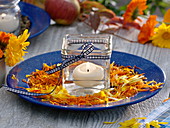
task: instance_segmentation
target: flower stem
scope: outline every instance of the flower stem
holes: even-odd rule
[[[121,36],[114,33],[112,33],[113,35],[122,39],[128,41],[132,43],[137,43],[139,41],[136,41],[130,40]]]
[[[101,31],[101,33],[106,33],[111,34],[117,37],[127,41],[133,43],[137,43],[138,41],[129,40],[129,39],[123,37],[112,32]]]

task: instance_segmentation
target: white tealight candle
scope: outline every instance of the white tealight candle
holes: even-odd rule
[[[9,32],[13,32],[18,28],[19,24],[19,18],[17,18],[14,16],[3,13],[1,14],[0,15],[0,31]]]
[[[90,62],[85,62],[87,63],[83,63],[77,66],[73,71],[73,77],[75,81],[74,82],[76,85],[84,87],[91,87],[96,86],[100,84],[101,84],[101,83],[100,79],[101,81],[104,77],[104,70],[101,66],[94,64]]]

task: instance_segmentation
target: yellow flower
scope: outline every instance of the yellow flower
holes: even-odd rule
[[[163,22],[168,23],[166,24],[170,24],[170,9],[168,9],[164,16]]]
[[[170,26],[168,26],[164,23],[162,23],[159,27],[154,29],[155,34],[151,37],[151,38],[153,45],[163,48],[170,48]]]
[[[28,53],[24,50],[28,49],[26,47],[30,44],[29,42],[25,42],[28,38],[30,34],[29,35],[28,30],[25,30],[23,34],[17,37],[15,36],[11,36],[10,38],[4,54],[5,58],[5,61],[8,66],[14,66],[14,65],[22,60],[23,60],[23,55],[24,57],[25,53]]]

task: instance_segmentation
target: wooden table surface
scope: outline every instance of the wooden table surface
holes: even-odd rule
[[[153,62],[158,65],[164,70],[167,77],[166,83],[163,89],[157,94],[151,98],[139,103],[132,105],[119,107],[111,109],[106,110],[90,111],[79,111],[63,110],[51,108],[34,104],[24,100],[12,93],[8,92],[3,89],[0,90],[0,128],[117,128],[119,127],[118,123],[131,118],[136,117],[142,117],[147,115],[154,109],[160,105],[164,99],[168,98],[169,93],[170,81],[168,78],[170,78],[170,68],[169,70],[170,62],[170,49],[161,48],[148,44],[130,43],[126,41],[119,38],[113,36],[113,50],[118,51],[129,53],[140,56]],[[44,32],[40,35],[31,39],[30,40],[31,44],[28,49],[29,54],[26,54],[25,59],[29,58],[36,55],[52,51],[60,50],[62,43],[62,38],[67,34],[87,33],[91,33],[91,29],[83,23],[75,23],[70,26],[66,26],[52,25]],[[119,34],[129,38],[129,39],[136,40],[137,33],[133,30],[125,31],[120,30]],[[114,124],[103,124],[104,121],[111,122],[118,122]]]

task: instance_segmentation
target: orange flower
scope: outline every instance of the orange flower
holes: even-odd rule
[[[11,36],[15,36],[13,34],[0,31],[0,42],[3,43],[7,44]]]
[[[163,22],[170,24],[170,9],[168,9],[164,16]]]
[[[0,48],[0,58],[2,58],[4,54],[2,50]]]
[[[149,38],[154,35],[154,29],[155,25],[159,22],[156,21],[157,16],[155,15],[151,15],[146,22],[141,28],[140,32],[138,36],[138,41],[142,44],[144,44],[151,39]]]
[[[124,20],[124,23],[132,22],[136,19],[138,15],[142,15],[144,10],[147,8],[146,1],[148,0],[132,0],[128,5],[126,11],[123,16]]]

